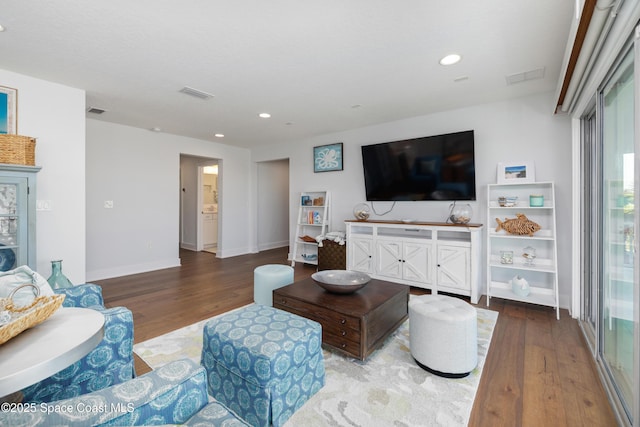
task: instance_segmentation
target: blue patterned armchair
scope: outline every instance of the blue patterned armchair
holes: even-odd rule
[[[44,380],[22,390],[23,402],[49,402],[74,397],[99,390],[128,380],[134,377],[133,341],[133,317],[131,311],[123,307],[105,308],[100,286],[93,284],[83,284],[70,288],[58,289],[54,292],[66,295],[63,306],[68,307],[81,307],[94,309],[104,314],[105,318],[103,341],[86,356],[63,370]]]
[[[192,360],[185,359],[169,363],[155,370],[123,383],[81,396],[45,404],[24,404],[15,411],[0,411],[0,426],[24,427],[39,426],[65,426],[69,427],[167,425],[181,424],[185,426],[202,427],[246,427],[250,425],[238,418],[223,405],[215,400],[210,401],[207,391],[207,372]]]

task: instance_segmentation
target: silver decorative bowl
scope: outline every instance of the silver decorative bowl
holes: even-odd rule
[[[324,270],[312,274],[312,279],[320,286],[329,292],[343,294],[353,293],[362,288],[371,280],[370,276],[365,273],[355,271],[341,270]]]

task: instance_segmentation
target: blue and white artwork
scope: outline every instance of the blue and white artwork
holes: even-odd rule
[[[8,95],[4,93],[0,93],[0,134],[8,134],[8,121],[9,117],[8,112]]]
[[[527,170],[526,165],[518,165],[514,166],[509,166],[505,167],[505,178],[508,179],[517,179],[526,178],[527,176]]]
[[[332,144],[314,147],[314,172],[338,171],[343,170],[343,143]]]
[[[11,88],[0,86],[0,134],[13,134],[17,133],[17,122],[16,118],[17,114],[17,90]]]

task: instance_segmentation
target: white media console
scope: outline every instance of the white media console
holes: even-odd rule
[[[443,292],[469,296],[472,303],[477,304],[480,297],[480,263],[481,251],[480,235],[483,224],[458,224],[430,222],[374,221],[346,221],[347,259],[347,269],[368,273],[371,277],[428,289],[434,293]]]

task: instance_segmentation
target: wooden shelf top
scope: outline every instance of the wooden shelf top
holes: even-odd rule
[[[397,220],[365,220],[367,221],[358,220],[352,219],[354,220],[345,220],[345,222],[360,223],[365,224],[369,223],[374,224],[394,224],[410,226],[413,225],[438,226],[455,227],[478,228],[483,226],[483,224],[475,223],[459,224],[443,222],[417,221],[408,222]]]

